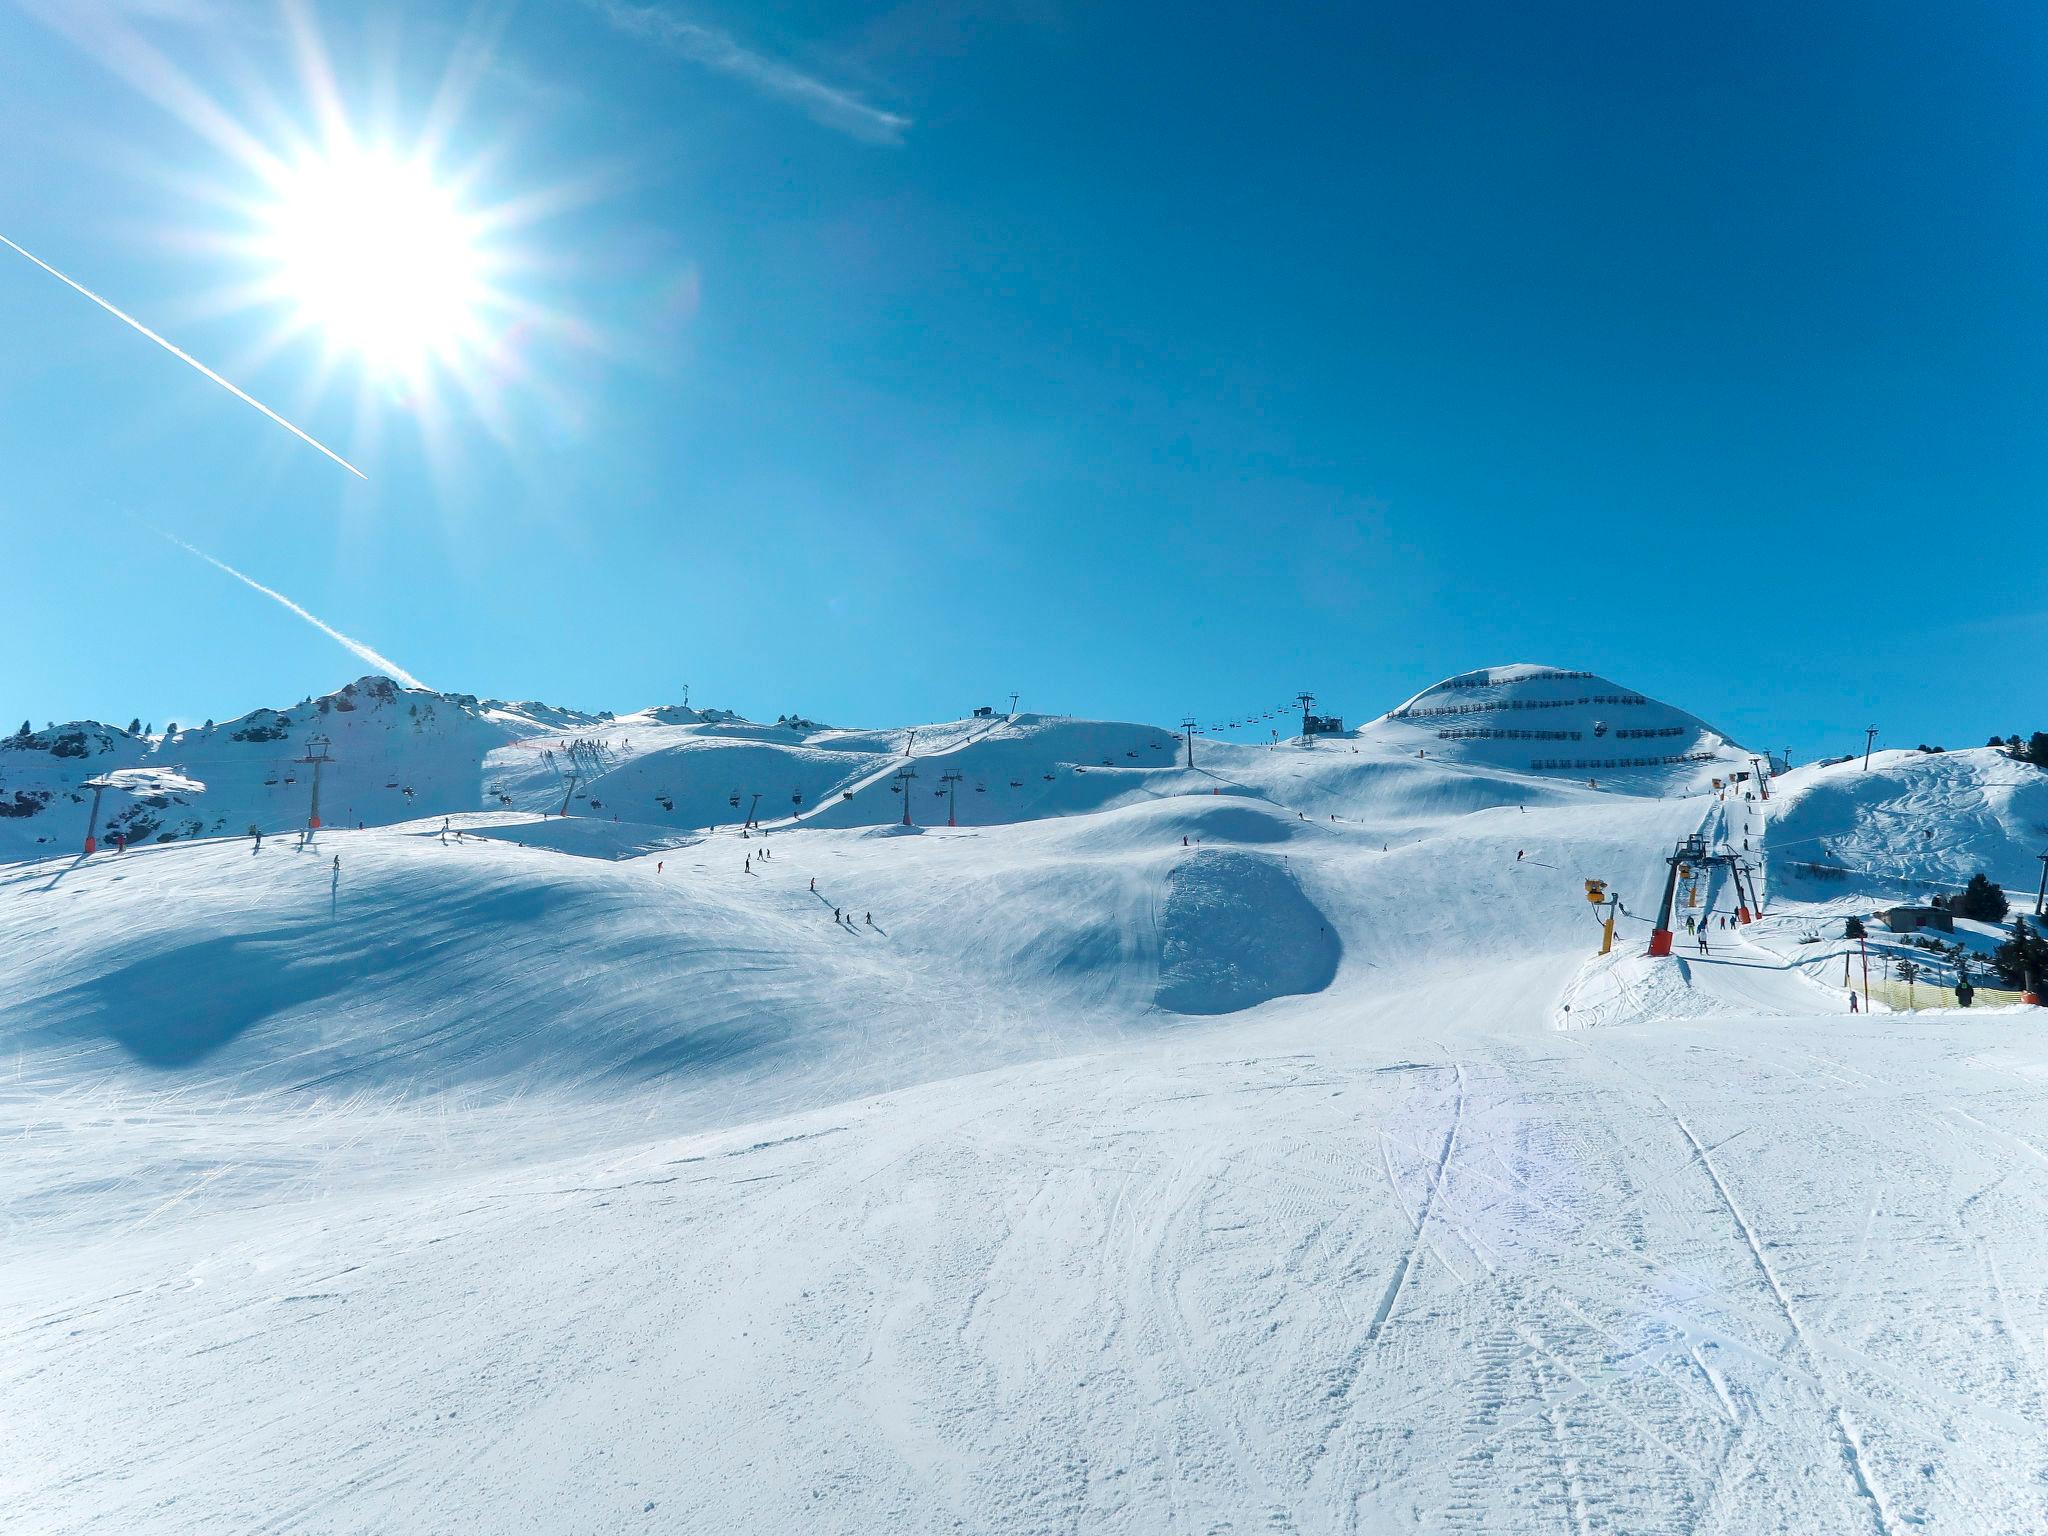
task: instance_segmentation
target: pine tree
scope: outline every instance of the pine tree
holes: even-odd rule
[[[2026,759],[2037,765],[2048,767],[2048,731],[2036,731],[2031,734],[2025,752]]]
[[[2008,901],[2002,889],[1992,883],[1982,870],[1972,876],[1963,893],[1950,904],[1956,914],[1969,919],[1995,923],[2003,920],[2008,912]]]
[[[140,734],[142,725],[140,717],[132,718],[126,733],[132,736]]]
[[[2005,986],[2017,989],[2024,986],[2030,969],[2038,976],[2048,973],[2048,942],[2029,930],[2026,918],[2014,918],[2012,936],[2000,944],[1993,953],[1991,965]]]

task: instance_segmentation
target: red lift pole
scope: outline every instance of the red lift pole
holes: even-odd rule
[[[1647,953],[1648,957],[1666,957],[1672,955],[1673,937],[1671,926],[1676,890],[1681,866],[1700,866],[1709,860],[1705,837],[1695,834],[1681,841],[1672,855],[1666,857],[1669,869],[1657,920],[1651,934]]]
[[[83,846],[83,853],[88,856],[96,852],[97,845],[96,833],[103,792],[109,785],[104,779],[95,779],[80,787],[89,787],[94,791],[88,826]]]
[[[957,785],[963,777],[958,771],[950,771],[942,775],[941,782],[945,787],[948,797],[948,828],[957,827],[956,809],[957,797]]]
[[[903,801],[903,809],[902,826],[909,827],[913,825],[911,810],[911,783],[917,776],[916,771],[906,766],[899,769],[895,777],[897,785],[901,792]]]

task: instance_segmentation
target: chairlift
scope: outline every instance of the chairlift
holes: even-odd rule
[[[1056,776],[1053,772],[1048,772],[1043,775],[1044,782],[1053,782]]]
[[[842,799],[849,801],[854,798],[854,791],[845,789],[842,793]]]
[[[977,793],[986,793],[986,784],[982,782],[977,782],[975,789]]]
[[[729,805],[735,808],[739,805],[740,797],[740,792],[736,789],[730,793],[728,799]]]
[[[1016,780],[1012,780],[1008,782],[1011,789],[1020,789],[1022,785],[1021,781]]]
[[[395,789],[399,787],[398,782],[395,779],[387,781],[386,789]]]
[[[295,775],[287,775],[284,780],[285,785],[292,785],[296,783],[296,779]]]
[[[803,793],[800,789],[795,789],[792,794],[792,802],[794,805],[801,806],[804,798]]]
[[[273,773],[264,780],[265,786],[274,786],[278,784],[279,780],[278,776]]]

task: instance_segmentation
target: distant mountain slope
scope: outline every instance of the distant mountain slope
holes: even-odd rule
[[[1767,847],[1773,856],[1773,880],[1780,894],[1819,901],[1857,892],[1888,902],[1959,891],[1979,869],[2007,888],[2014,900],[2033,891],[2042,871],[2035,857],[2048,848],[2048,770],[2010,758],[2001,749],[1979,748],[1941,753],[1898,750],[1877,753],[1865,772],[1859,758],[1796,769],[1774,781]]]
[[[1459,762],[1510,770],[1603,779],[1622,787],[1668,793],[1702,788],[1710,778],[1747,767],[1749,754],[1698,717],[1585,671],[1518,663],[1459,674],[1427,688],[1363,729],[1360,736]]]
[[[1181,736],[1160,726],[1044,715],[986,716],[898,729],[839,729],[788,716],[764,725],[726,711],[662,705],[624,715],[407,688],[373,675],[302,703],[151,738],[86,721],[0,740],[0,861],[71,854],[82,845],[92,798],[85,781],[114,768],[173,767],[206,786],[200,793],[106,796],[100,839],[135,844],[296,829],[310,813],[312,741],[324,738],[321,816],[332,827],[371,826],[486,809],[568,814],[686,833],[756,818],[842,828],[901,823],[907,802],[913,824],[1000,825],[1094,812],[1189,793],[1247,796],[1326,816],[1440,816],[1548,799],[1561,784],[1656,796],[1691,793],[1749,759],[1702,720],[1584,672],[1524,665],[1461,674],[1433,686],[1360,730],[1257,745],[1198,739],[1191,767]]]

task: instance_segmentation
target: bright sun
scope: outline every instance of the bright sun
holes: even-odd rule
[[[275,201],[263,211],[257,254],[272,268],[266,287],[296,311],[299,325],[320,331],[334,348],[354,352],[379,373],[418,377],[433,363],[453,363],[479,339],[481,310],[488,298],[481,225],[424,162],[351,146],[304,159],[277,181]]]

